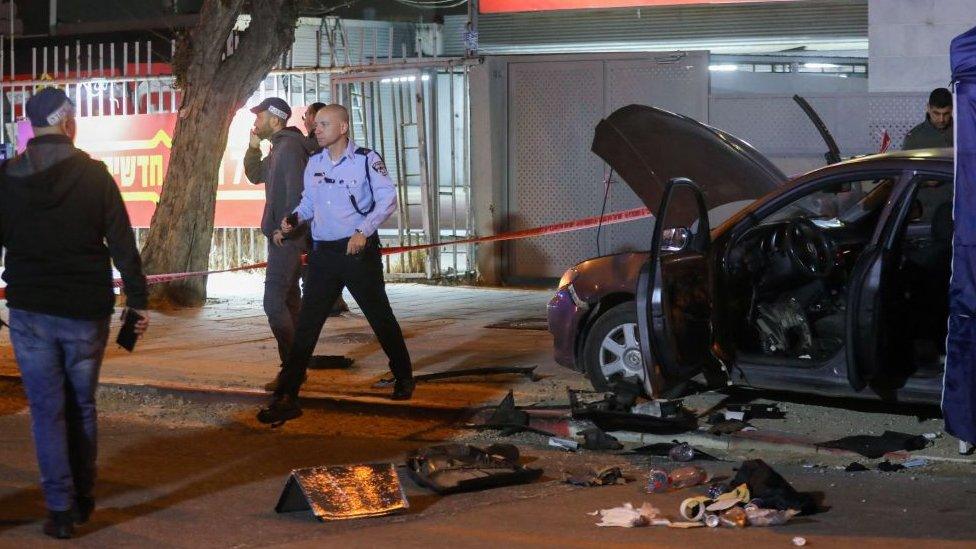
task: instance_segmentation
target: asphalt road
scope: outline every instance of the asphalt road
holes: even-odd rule
[[[258,546],[423,547],[603,547],[607,546],[702,547],[789,547],[794,536],[804,536],[809,547],[975,547],[976,481],[964,469],[938,468],[886,474],[877,472],[849,473],[830,468],[805,468],[782,456],[736,456],[768,458],[799,490],[819,492],[827,511],[774,528],[676,530],[657,527],[626,529],[596,527],[590,512],[628,502],[648,502],[675,517],[680,499],[703,492],[701,488],[648,496],[640,491],[641,482],[598,488],[578,488],[561,483],[561,471],[576,465],[620,465],[639,478],[649,466],[648,459],[591,452],[573,454],[547,449],[541,436],[516,437],[526,461],[545,470],[544,478],[535,484],[441,497],[405,482],[411,508],[402,515],[354,521],[322,523],[303,513],[278,515],[273,509],[290,469],[314,465],[377,462],[400,463],[406,451],[426,444],[460,438],[486,444],[492,439],[454,428],[455,417],[443,413],[349,407],[309,410],[306,416],[275,431],[255,424],[252,407],[115,395],[102,397],[100,478],[97,490],[98,507],[91,523],[81,528],[74,544],[81,547],[254,547]],[[43,509],[24,402],[16,385],[0,385],[0,547],[64,546],[39,533]],[[731,475],[735,461],[705,464],[714,476]]]

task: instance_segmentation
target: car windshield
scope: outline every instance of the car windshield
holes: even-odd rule
[[[823,227],[839,227],[856,222],[880,210],[888,200],[894,181],[893,176],[859,181],[835,183],[804,196],[780,209],[765,219],[766,223],[798,218],[806,218]]]

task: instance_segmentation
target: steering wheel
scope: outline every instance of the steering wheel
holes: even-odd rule
[[[834,258],[834,244],[811,220],[804,218],[793,218],[787,224],[784,231],[784,247],[791,263],[804,274],[816,278],[826,277],[831,273],[835,265]]]

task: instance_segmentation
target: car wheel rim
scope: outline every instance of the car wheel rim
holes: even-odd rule
[[[614,328],[605,336],[601,344],[599,359],[602,374],[608,380],[613,376],[618,374],[623,377],[636,377],[643,380],[645,373],[637,336],[637,323],[625,323]]]

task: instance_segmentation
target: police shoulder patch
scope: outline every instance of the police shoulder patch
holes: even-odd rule
[[[377,155],[376,160],[372,164],[372,168],[378,173],[379,173],[385,177],[389,177],[388,171],[382,158]]]

